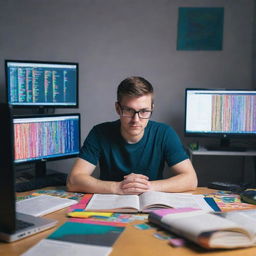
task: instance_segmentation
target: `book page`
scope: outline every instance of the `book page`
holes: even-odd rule
[[[243,229],[238,225],[231,221],[213,214],[209,213],[198,213],[200,214],[190,213],[180,215],[176,214],[175,215],[169,214],[163,217],[161,220],[162,223],[168,225],[173,232],[180,234],[193,241],[198,243],[198,238],[201,233],[222,230],[232,230],[244,233]]]
[[[46,239],[43,239],[38,243],[29,249],[29,250],[22,254],[22,256],[33,256],[38,255],[36,256],[55,255],[67,256],[74,255],[86,255],[101,256],[105,256],[109,255],[113,248],[104,246],[98,246],[86,244],[73,243],[67,242],[58,241]]]
[[[188,207],[197,208],[209,211],[213,210],[207,203],[204,199],[203,195],[195,195],[179,193],[170,193],[153,191],[149,191],[140,195],[140,202],[141,210],[150,210],[169,207],[176,208]]]
[[[251,233],[255,236],[256,234],[256,209],[252,209],[250,210],[234,211],[219,213],[215,213],[215,214],[225,218],[234,222],[240,225]]]
[[[87,206],[85,210],[99,210],[103,211],[119,209],[130,209],[134,211],[136,210],[136,212],[139,211],[139,197],[136,195],[123,195],[103,194],[94,194]]]

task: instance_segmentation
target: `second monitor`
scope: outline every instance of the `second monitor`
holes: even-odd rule
[[[236,147],[230,145],[230,139],[242,139],[244,144],[247,144],[250,139],[256,139],[256,90],[220,89],[205,89],[199,88],[195,89],[191,88],[186,88],[185,115],[185,136],[217,138],[220,139],[220,144],[207,146],[208,149],[239,151],[247,148]]]
[[[80,147],[80,114],[58,114],[54,115],[41,115],[19,116],[13,118],[14,128],[14,145],[15,153],[14,162],[17,164],[21,163],[36,162],[36,175],[41,176],[46,174],[46,161],[51,160],[55,160],[74,157],[78,155]]]

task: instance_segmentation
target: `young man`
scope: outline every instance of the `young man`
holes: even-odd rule
[[[147,80],[141,77],[129,77],[121,82],[117,91],[117,101],[115,104],[116,111],[121,119],[113,122],[108,122],[97,125],[91,130],[84,143],[79,156],[68,178],[67,186],[70,191],[93,193],[135,194],[139,194],[149,190],[168,192],[181,192],[195,189],[197,185],[197,177],[194,169],[177,135],[173,129],[167,125],[149,120],[153,111],[154,106],[153,99],[153,87]],[[165,162],[167,163],[173,176],[166,179],[162,177]],[[91,176],[98,162],[100,166],[100,180]]]

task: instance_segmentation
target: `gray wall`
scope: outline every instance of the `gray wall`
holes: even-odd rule
[[[31,0],[0,0],[0,101],[4,100],[5,89],[4,70],[4,59],[67,61],[80,62],[80,93],[79,97],[80,103],[79,111],[82,116],[82,141],[92,126],[100,122],[118,118],[114,109],[116,87],[123,78],[132,75],[140,75],[152,82],[156,90],[154,119],[172,125],[181,137],[184,143],[192,141],[183,137],[184,105],[184,91],[185,87],[230,88],[253,88],[252,81],[252,55],[254,4],[254,0],[123,0],[43,0],[39,1]],[[176,51],[178,7],[225,7],[223,51]],[[227,173],[231,171],[234,179],[240,179],[241,173],[241,159],[234,160],[235,164],[231,167],[225,163],[226,158],[216,159],[205,157],[199,163],[195,162],[195,166],[198,172],[201,184],[211,179],[230,177]],[[52,163],[54,167],[61,171],[68,172],[74,160],[64,160]],[[210,168],[208,161],[213,161],[216,166],[224,166],[226,175],[220,168]],[[75,112],[78,110],[59,110],[57,112]]]

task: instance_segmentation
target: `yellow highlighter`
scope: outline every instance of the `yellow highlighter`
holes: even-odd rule
[[[93,212],[77,211],[73,211],[75,212],[71,212],[67,214],[70,217],[84,218],[97,217],[101,217],[105,218],[110,217],[114,214],[110,212]]]

